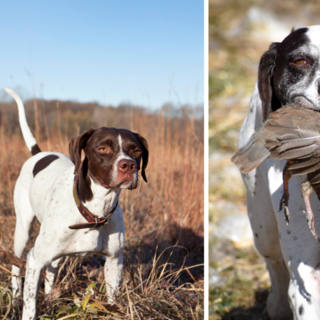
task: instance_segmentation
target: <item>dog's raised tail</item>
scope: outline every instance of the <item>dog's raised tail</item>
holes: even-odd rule
[[[41,152],[36,140],[31,131],[28,125],[26,117],[25,110],[23,103],[21,99],[13,90],[7,88],[3,88],[7,93],[13,97],[17,104],[18,108],[19,120],[22,133],[26,144],[32,155],[34,155],[40,152]]]

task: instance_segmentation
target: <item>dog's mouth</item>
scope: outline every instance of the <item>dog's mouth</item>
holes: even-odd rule
[[[118,188],[135,189],[137,187],[135,183],[130,179],[126,178],[124,179],[116,184],[117,185],[107,185],[102,183],[102,186],[108,189],[113,188]]]
[[[126,185],[130,183],[130,180],[129,179],[126,179],[122,180],[119,184],[118,182],[117,188],[121,188],[119,187]]]
[[[303,96],[295,96],[297,97],[293,97],[293,102],[298,104],[303,107],[313,110],[318,111],[320,111],[320,106],[317,106],[307,98]]]

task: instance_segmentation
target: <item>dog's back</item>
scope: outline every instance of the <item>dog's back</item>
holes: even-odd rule
[[[18,203],[22,201],[31,208],[33,213],[41,223],[50,197],[51,192],[54,190],[53,186],[61,174],[65,173],[65,177],[69,179],[72,185],[73,172],[74,166],[68,157],[63,154],[55,152],[40,152],[30,158],[24,163],[14,189],[14,202]],[[20,212],[20,208],[24,207],[16,205],[15,211],[17,216],[24,215],[26,212]],[[21,200],[21,194],[29,195]]]

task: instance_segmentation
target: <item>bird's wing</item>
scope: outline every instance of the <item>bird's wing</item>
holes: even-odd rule
[[[269,151],[265,146],[265,138],[264,140],[265,130],[263,126],[259,131],[252,135],[248,142],[242,147],[236,151],[231,160],[244,174],[249,172],[261,164],[265,159],[269,157],[270,153]]]
[[[255,133],[243,147],[238,150],[231,159],[239,168],[242,172],[246,173],[252,170],[262,163],[269,156],[276,159],[290,160],[294,159],[298,161],[293,166],[289,166],[289,169],[292,174],[303,174],[302,172],[307,167],[320,165],[320,150],[319,153],[319,161],[314,158],[320,148],[320,128],[310,125],[315,123],[315,120],[318,116],[320,124],[320,113],[302,107],[301,106],[285,106],[270,114],[269,118],[261,129]],[[300,167],[294,167],[295,165]]]
[[[320,169],[320,127],[318,123],[320,124],[320,113],[316,111],[300,107],[285,106],[277,112],[271,113],[270,121],[266,121],[265,128],[268,132],[274,132],[276,139],[265,139],[265,146],[270,152],[270,157],[282,160],[292,160],[288,169],[290,173],[295,175],[300,174],[306,174],[314,171]]]

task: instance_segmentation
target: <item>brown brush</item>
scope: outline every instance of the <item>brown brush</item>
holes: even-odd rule
[[[8,251],[0,250],[0,261],[3,263],[16,266],[22,269],[20,274],[24,274],[26,266],[26,262],[21,260],[20,259],[16,257],[16,255]]]

